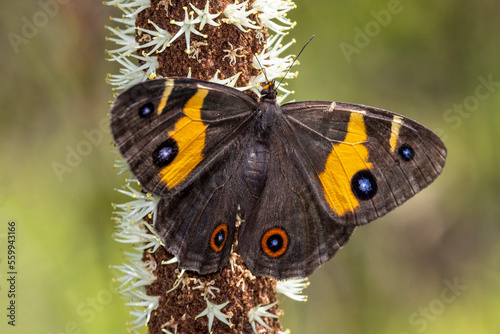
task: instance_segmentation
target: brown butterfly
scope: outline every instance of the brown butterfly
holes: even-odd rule
[[[278,105],[273,82],[264,87],[259,101],[233,88],[205,81],[186,78],[164,78],[135,85],[118,96],[111,110],[111,129],[116,145],[145,191],[159,197],[154,227],[164,241],[166,249],[178,258],[180,267],[204,274],[214,272],[227,264],[234,239],[236,216],[240,206],[243,220],[239,230],[238,243],[239,253],[253,274],[280,279],[308,276],[347,242],[354,229],[379,217],[398,206],[427,186],[441,173],[445,163],[446,148],[436,134],[414,121],[382,109],[360,105],[337,102],[309,101]]]

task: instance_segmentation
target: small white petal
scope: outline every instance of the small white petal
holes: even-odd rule
[[[196,316],[195,319],[196,319],[203,316],[207,316],[209,320],[208,328],[210,333],[211,331],[212,326],[214,318],[214,317],[218,319],[222,322],[231,327],[232,325],[227,319],[231,318],[232,317],[225,314],[220,311],[223,308],[228,304],[229,304],[229,301],[226,302],[218,305],[210,303],[206,298],[205,300],[207,305],[206,309]]]
[[[249,321],[252,327],[253,331],[257,334],[257,331],[255,326],[255,322],[270,330],[271,328],[266,324],[262,318],[263,317],[279,318],[278,317],[278,316],[274,314],[267,312],[272,307],[277,304],[277,301],[273,303],[265,306],[259,305],[249,311],[248,314]]]
[[[297,301],[307,301],[307,296],[302,294],[304,289],[308,287],[310,283],[307,280],[307,278],[303,279],[292,279],[284,281],[277,281],[276,291],[287,296],[288,297]]]

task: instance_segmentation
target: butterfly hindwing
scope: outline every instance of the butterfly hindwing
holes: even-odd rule
[[[329,215],[318,199],[317,193],[314,188],[319,185],[305,160],[299,154],[294,144],[293,133],[288,129],[276,126],[270,134],[269,155],[272,160],[268,167],[265,185],[259,197],[244,215],[245,220],[240,229],[239,236],[239,252],[252,273],[263,276],[269,276],[279,279],[308,276],[321,264],[325,262],[335,254],[349,238],[355,227],[337,223]]]
[[[158,204],[156,219],[154,225],[157,232],[165,241],[165,246],[168,251],[176,256],[182,268],[196,271],[201,274],[207,274],[218,270],[227,263],[234,239],[237,208],[241,200],[241,170],[243,156],[238,139],[232,142],[230,149],[223,154],[224,163],[217,163],[181,191],[166,199],[161,199]]]

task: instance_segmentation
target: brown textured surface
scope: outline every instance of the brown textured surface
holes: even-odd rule
[[[200,46],[198,58],[188,58],[186,52],[186,41],[184,35],[175,40],[164,52],[158,54],[158,61],[160,65],[157,74],[164,77],[171,76],[186,76],[191,67],[192,77],[206,80],[214,76],[216,70],[220,69],[219,78],[224,79],[242,72],[235,86],[245,86],[249,81],[251,77],[257,75],[259,71],[251,67],[253,55],[252,51],[257,54],[263,49],[263,45],[256,36],[256,31],[250,28],[244,37],[238,32],[238,28],[233,25],[222,23],[222,14],[214,19],[221,24],[216,27],[206,24],[201,32],[209,37],[205,38],[191,33],[191,43],[196,42],[209,43],[205,46]],[[188,14],[192,9],[189,2],[199,9],[204,10],[206,0],[179,1],[171,0],[172,6],[168,6],[168,16],[165,7],[169,0],[151,0],[151,7],[138,14],[135,26],[155,31],[154,27],[147,22],[150,20],[174,36],[181,27],[170,23],[171,20],[183,21],[185,16],[184,6],[188,8]],[[228,58],[222,59],[229,53],[222,51],[231,49],[230,42],[234,48],[243,47],[237,54],[245,57],[237,57],[235,65],[231,66]],[[210,14],[222,12],[226,5],[235,2],[227,1],[210,1]],[[139,37],[137,35],[137,42],[144,44]],[[255,21],[253,14],[248,17]],[[147,52],[151,49],[143,49]],[[267,31],[263,33],[267,36]],[[142,49],[138,52],[142,54]]]
[[[162,334],[161,329],[164,328],[174,333],[176,329],[178,333],[208,333],[208,320],[206,316],[195,319],[196,315],[200,314],[206,307],[206,303],[202,294],[204,290],[195,288],[213,281],[212,287],[220,289],[220,291],[212,290],[216,298],[207,293],[208,300],[214,304],[221,304],[229,300],[228,305],[223,308],[222,312],[233,317],[228,320],[234,326],[230,327],[215,318],[212,328],[212,333],[254,333],[248,320],[248,311],[260,304],[269,304],[276,301],[276,295],[275,291],[276,281],[270,278],[254,277],[248,270],[238,255],[233,253],[230,261],[234,264],[232,269],[230,264],[217,273],[202,276],[192,272],[186,272],[182,277],[186,285],[182,283],[174,290],[166,294],[176,283],[178,273],[177,264],[161,265],[161,261],[165,261],[173,258],[162,247],[153,254],[145,253],[145,257],[154,259],[158,265],[154,272],[158,279],[148,287],[147,294],[155,296],[161,296],[158,309],[153,311],[149,324],[149,334]],[[265,330],[261,325],[257,324],[257,328],[260,333],[276,333],[282,329],[278,319],[272,318],[262,318],[274,330]],[[268,311],[274,314],[280,315],[277,304]]]

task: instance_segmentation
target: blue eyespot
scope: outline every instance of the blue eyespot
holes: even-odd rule
[[[372,185],[369,179],[365,178],[362,178],[358,180],[359,188],[359,190],[366,194],[367,194],[371,191],[372,187]]]
[[[283,239],[278,235],[274,235],[268,239],[268,246],[271,251],[275,252],[280,249],[283,242]]]
[[[288,237],[286,233],[282,228],[277,227],[271,229],[266,232],[262,238],[261,245],[262,249],[266,255],[271,256],[269,257],[275,258],[280,256],[284,254],[287,248],[288,244]]]
[[[178,154],[179,150],[178,146],[175,140],[170,138],[164,142],[156,148],[152,155],[153,162],[156,166],[161,168],[166,166],[172,162]]]
[[[368,200],[374,197],[377,192],[378,188],[376,180],[372,173],[367,169],[357,172],[351,179],[351,188],[354,194],[358,199],[363,200]]]
[[[139,117],[141,118],[145,118],[153,114],[155,108],[153,103],[152,102],[148,102],[140,107],[138,111]]]
[[[401,156],[403,160],[408,161],[409,161],[413,160],[415,156],[415,152],[413,148],[409,145],[405,143],[401,145],[398,151],[399,155]]]
[[[214,230],[211,237],[210,242],[210,246],[213,251],[218,252],[222,251],[227,240],[228,234],[228,226],[225,224],[219,224]]]
[[[171,154],[173,150],[172,147],[162,147],[158,152],[158,159],[164,160],[168,159],[168,158]]]
[[[224,230],[220,230],[216,235],[214,239],[214,242],[216,246],[220,247],[224,242],[226,237],[225,232]]]

